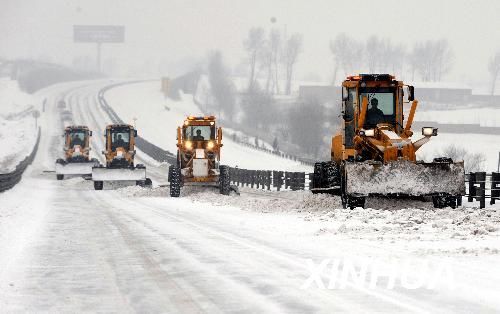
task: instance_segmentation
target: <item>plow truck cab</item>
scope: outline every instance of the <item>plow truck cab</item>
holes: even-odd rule
[[[327,162],[319,162],[315,164],[312,186],[313,193],[328,193],[340,195],[344,208],[364,207],[366,196],[380,196],[394,198],[407,198],[432,199],[435,208],[454,207],[461,204],[461,198],[465,193],[465,177],[463,161],[456,162],[446,157],[436,158],[431,162],[417,161],[416,152],[433,137],[437,135],[437,128],[425,127],[421,130],[422,136],[414,142],[411,137],[414,133],[411,127],[418,103],[414,98],[414,88],[396,80],[394,76],[386,74],[363,74],[355,76],[350,76],[342,83],[342,121],[340,131],[332,138],[331,153],[331,160]],[[412,102],[406,118],[403,109],[404,104]],[[403,97],[406,89],[408,102]]]
[[[57,159],[55,167],[57,180],[63,180],[65,175],[73,175],[90,176],[92,173],[92,167],[98,164],[98,160],[90,158],[90,141],[92,133],[87,126],[67,126],[64,131],[64,158]]]
[[[220,161],[222,144],[222,129],[216,127],[216,120],[214,116],[203,116],[199,117],[189,116],[185,120],[182,126],[177,128],[177,164],[169,166],[169,173],[168,180],[170,183],[170,193],[171,197],[180,197],[181,186],[188,185],[209,186],[218,187],[221,194],[225,195],[229,195],[231,189],[230,182],[229,166],[219,165]]]
[[[92,178],[95,190],[102,190],[105,181],[135,181],[136,185],[151,187],[153,182],[146,176],[146,167],[141,164],[134,165],[135,152],[135,139],[137,136],[137,131],[133,126],[126,124],[113,124],[107,126],[105,132],[105,150],[102,152],[105,157],[105,165],[101,164],[92,168]]]

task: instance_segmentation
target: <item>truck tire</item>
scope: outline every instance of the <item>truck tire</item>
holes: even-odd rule
[[[104,182],[102,181],[94,181],[94,189],[97,190],[102,190],[103,188]]]
[[[152,182],[150,178],[146,178],[145,180],[137,181],[136,182],[136,186],[139,186],[145,188],[151,188],[152,186]]]
[[[314,168],[314,172],[312,181],[313,194],[320,193],[338,194],[338,190],[340,185],[340,169],[338,165],[333,161],[326,162],[321,162],[315,163]],[[327,190],[313,190],[315,189],[329,189]]]
[[[57,174],[56,177],[57,180],[59,181],[64,179],[64,175],[62,174]]]
[[[169,168],[170,188],[170,196],[173,197],[178,197],[180,196],[181,184],[181,173],[180,168],[172,164]]]
[[[229,167],[224,165],[219,167],[220,172],[219,181],[220,194],[225,195],[229,195],[231,190],[230,183],[230,174]]]

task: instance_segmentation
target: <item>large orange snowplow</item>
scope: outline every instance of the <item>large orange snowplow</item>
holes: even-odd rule
[[[315,163],[312,192],[317,193],[329,193],[341,195],[344,208],[364,207],[366,196],[373,196],[423,198],[432,198],[435,207],[439,208],[447,206],[455,207],[461,203],[461,198],[465,193],[465,177],[463,161],[456,162],[446,157],[436,158],[431,162],[418,161],[416,155],[417,150],[430,140],[431,136],[437,136],[438,129],[431,127],[422,127],[422,138],[412,141],[413,132],[411,128],[418,103],[414,98],[414,88],[396,80],[394,76],[386,74],[363,74],[349,77],[342,83],[342,129],[332,138],[331,161]],[[405,124],[403,104],[412,102]],[[407,102],[404,98],[404,89],[408,94]]]

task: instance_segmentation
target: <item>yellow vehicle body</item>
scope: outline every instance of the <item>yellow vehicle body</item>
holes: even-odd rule
[[[412,140],[413,132],[411,128],[418,103],[414,98],[414,88],[396,80],[394,76],[386,74],[363,74],[349,77],[342,83],[342,121],[340,131],[332,138],[331,149],[331,162],[316,163],[313,184],[313,192],[328,192],[341,194],[344,207],[364,206],[365,196],[378,195],[396,197],[431,197],[436,207],[457,206],[465,192],[465,178],[463,162],[454,162],[448,158],[438,158],[431,162],[417,161],[416,152],[433,136],[437,136],[437,129],[430,127],[421,129],[423,137],[415,141]],[[408,100],[411,104],[406,121],[404,115],[404,90],[406,86],[408,93]]]
[[[89,158],[91,149],[90,144],[92,133],[87,126],[74,125],[76,126],[67,126],[64,131],[64,158],[56,160],[56,165],[55,169],[57,180],[63,180],[65,175],[90,175],[92,172],[92,167],[97,164],[97,160]]]
[[[222,139],[222,128],[216,126],[216,118],[213,116],[188,116],[184,121],[182,125],[177,128],[177,164],[169,167],[169,179],[171,190],[171,197],[178,197],[180,194],[180,188],[184,185],[205,185],[219,186],[221,194],[229,194],[229,171],[228,167],[219,165],[221,157]]]
[[[104,181],[135,181],[137,185],[150,187],[152,183],[150,179],[146,177],[146,166],[139,164],[135,166],[134,161],[136,153],[135,147],[137,134],[137,130],[133,126],[126,124],[111,124],[106,127],[104,136],[105,138],[105,148],[102,152],[105,158],[105,165],[100,165],[92,168],[92,178],[95,190],[102,190]]]

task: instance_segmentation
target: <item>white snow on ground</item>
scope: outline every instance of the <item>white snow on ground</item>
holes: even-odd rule
[[[164,98],[160,90],[160,85],[158,81],[144,83],[130,84],[111,89],[105,96],[108,102],[122,119],[126,122],[133,124],[135,117],[139,134],[146,139],[171,152],[176,153],[176,128],[181,125],[186,117],[190,115],[200,115],[201,111],[192,100],[192,95],[182,93],[180,102]],[[221,163],[248,169],[258,169],[296,171],[313,171],[311,167],[245,146],[240,145],[232,141],[230,136],[223,136],[223,146],[221,154]]]
[[[36,140],[37,131],[35,127],[35,121],[29,109],[34,105],[35,99],[34,97],[21,91],[18,86],[17,81],[6,79],[0,79],[0,148],[0,173],[5,173],[14,170],[16,165],[31,153],[33,147]]]

